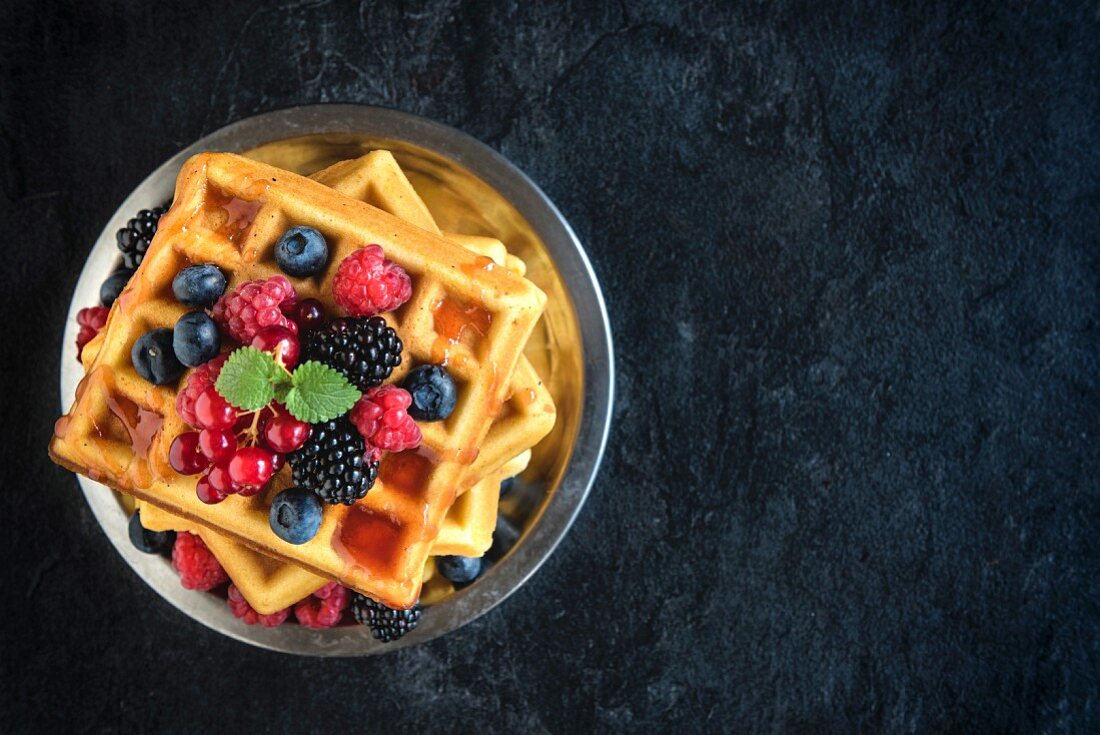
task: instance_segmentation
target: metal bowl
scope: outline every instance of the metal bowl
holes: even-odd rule
[[[75,356],[76,311],[98,301],[99,284],[117,264],[114,233],[137,211],[170,200],[179,168],[192,154],[209,150],[234,151],[305,174],[376,148],[391,149],[445,230],[496,236],[528,263],[528,276],[549,294],[548,309],[528,347],[528,355],[553,394],[558,407],[558,425],[536,449],[532,463],[501,507],[501,531],[514,542],[479,580],[426,610],[417,629],[395,643],[379,644],[357,625],[315,632],[293,624],[271,629],[246,625],[232,616],[223,598],[184,589],[166,559],[141,553],[128,542],[126,502],[111,490],[82,476],[78,478],[93,513],[121,556],[155,591],[183,612],[213,630],[260,647],[303,655],[334,656],[370,655],[428,641],[456,629],[484,614],[521,586],[553,552],[581,508],[595,478],[609,431],[613,393],[613,354],[609,323],[600,289],[583,248],[566,220],[541,190],[500,154],[452,127],[399,111],[359,105],[310,105],[261,114],[227,126],[195,142],[156,169],[122,203],[100,235],[82,271],[71,302],[61,359],[61,403],[68,408],[83,372]]]

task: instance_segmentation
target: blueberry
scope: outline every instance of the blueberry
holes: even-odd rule
[[[504,497],[513,490],[516,483],[516,479],[515,476],[504,479],[500,484],[499,493],[500,497]]]
[[[289,275],[297,277],[306,277],[316,275],[324,266],[328,259],[328,247],[324,236],[317,230],[311,227],[299,226],[287,230],[275,245],[275,259],[280,268]]]
[[[454,380],[445,369],[437,365],[424,365],[411,370],[402,386],[411,394],[412,404],[407,410],[408,414],[418,421],[437,421],[445,419],[450,416],[455,407],[457,399],[457,387]]]
[[[283,540],[295,545],[305,543],[316,535],[322,520],[322,504],[316,494],[304,488],[292,487],[276,495],[270,507],[269,520],[272,531]]]
[[[174,278],[172,284],[173,292],[178,301],[189,307],[211,307],[226,290],[226,278],[217,266],[210,264],[203,264],[188,267],[179,272]]]
[[[149,530],[143,527],[140,520],[140,510],[131,515],[128,527],[129,537],[133,545],[142,552],[149,554],[167,553],[173,546],[176,534],[172,531],[158,532]]]
[[[482,560],[477,557],[453,556],[444,556],[436,558],[436,566],[440,574],[452,582],[458,584],[471,583],[480,574],[482,566]]]
[[[154,384],[161,385],[174,382],[181,376],[185,368],[176,357],[173,347],[173,330],[169,328],[158,328],[144,334],[134,343],[131,352],[131,361],[139,376]]]
[[[173,349],[178,360],[186,366],[196,367],[216,357],[220,350],[220,335],[217,325],[210,316],[201,311],[194,311],[185,314],[179,318],[173,331]]]
[[[108,277],[101,285],[99,294],[101,302],[104,306],[111,306],[126,286],[130,278],[134,274],[132,270],[122,268],[111,273]]]

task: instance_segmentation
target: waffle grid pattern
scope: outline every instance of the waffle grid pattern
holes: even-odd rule
[[[50,453],[62,464],[203,525],[220,530],[236,541],[342,582],[391,606],[406,607],[416,600],[425,558],[467,468],[507,393],[509,378],[546,299],[540,290],[502,268],[485,268],[485,260],[365,203],[344,197],[321,184],[229,154],[200,154],[186,163],[178,181],[175,203],[164,219],[142,266],[112,310],[100,348],[69,415],[60,420]],[[150,386],[133,371],[128,352],[139,335],[155,327],[171,326],[184,310],[170,295],[173,274],[190,262],[214,262],[231,274],[230,289],[246,281],[278,274],[271,252],[277,239],[292,223],[316,227],[326,234],[333,252],[327,272],[316,278],[294,280],[300,297],[315,297],[332,307],[331,272],[354,248],[375,241],[414,278],[414,299],[389,317],[406,344],[405,362],[392,378],[399,381],[410,365],[431,361],[439,339],[432,314],[444,298],[477,305],[491,315],[491,325],[476,345],[454,345],[452,369],[460,381],[460,398],[453,417],[425,432],[425,445],[437,463],[424,483],[411,491],[380,483],[354,508],[328,507],[318,537],[297,548],[277,541],[267,525],[265,504],[235,495],[215,507],[202,504],[194,495],[195,478],[177,476],[166,464],[167,444],[184,429],[174,411],[175,386]],[[338,528],[350,512],[367,514],[386,542],[352,561],[339,549]]]

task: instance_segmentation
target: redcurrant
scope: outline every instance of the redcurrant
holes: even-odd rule
[[[325,313],[323,305],[317,299],[307,298],[297,303],[293,308],[293,313],[286,315],[296,322],[302,331],[307,331],[315,328],[323,322],[325,317]]]
[[[210,504],[214,504],[222,502],[227,496],[227,495],[213,486],[207,473],[198,479],[196,487],[196,495],[203,503]]]
[[[298,420],[288,413],[281,412],[266,421],[263,435],[266,445],[279,454],[283,454],[295,451],[303,446],[311,434],[311,427],[309,423]]]
[[[169,463],[173,470],[183,475],[192,475],[199,474],[210,464],[210,460],[201,453],[200,448],[199,432],[186,432],[177,436],[170,445],[169,456]]]
[[[219,430],[203,429],[199,434],[199,446],[203,455],[213,463],[225,462],[229,460],[235,452],[237,445],[235,436],[231,430]]]
[[[237,410],[222,397],[214,388],[210,387],[198,396],[194,405],[194,413],[202,429],[223,430],[231,429],[237,421]]]
[[[271,479],[273,472],[273,456],[269,450],[259,447],[243,447],[238,449],[228,463],[228,472],[233,483],[241,487],[241,495],[255,494],[246,492],[249,489],[260,490]]]
[[[300,352],[299,341],[296,335],[286,327],[276,325],[267,327],[259,331],[252,340],[251,346],[265,352],[272,353],[283,366],[289,369],[297,365]]]

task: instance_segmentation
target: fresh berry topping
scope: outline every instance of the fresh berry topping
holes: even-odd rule
[[[208,472],[200,477],[196,484],[196,495],[200,501],[206,504],[211,505],[222,502],[228,495],[228,493],[215,487]]]
[[[175,539],[175,533],[171,531],[161,532],[152,531],[143,527],[140,520],[140,511],[136,511],[130,518],[128,527],[129,537],[133,545],[142,552],[150,554],[158,554],[166,552],[173,546]]]
[[[292,487],[279,493],[272,502],[269,514],[270,527],[277,536],[287,542],[296,545],[305,543],[315,536],[321,524],[323,513],[321,502],[316,494],[304,488]]]
[[[262,489],[270,480],[273,474],[273,455],[269,450],[259,447],[243,447],[238,449],[228,463],[228,474],[234,484],[241,487],[241,493],[247,495],[246,490],[251,488]]]
[[[168,203],[150,210],[146,209],[141,211],[116,233],[116,240],[118,248],[122,254],[124,264],[127,269],[135,270],[140,265],[151,241],[156,232],[160,217],[168,210]]]
[[[291,612],[289,607],[271,614],[261,614],[255,611],[234,584],[230,584],[228,591],[228,604],[234,616],[251,625],[259,624],[265,627],[271,628],[276,627],[285,622]]]
[[[310,437],[300,450],[289,455],[288,459],[292,467],[294,483],[315,493],[325,502],[351,504],[363,497],[373,485],[378,473],[378,461],[368,462],[363,455],[367,449],[362,436],[344,415],[328,422],[313,425]]]
[[[294,606],[295,616],[300,624],[310,629],[321,629],[330,628],[338,624],[347,605],[350,597],[349,590],[336,582],[331,582]]]
[[[302,278],[316,275],[324,266],[328,259],[328,245],[323,235],[317,230],[311,227],[297,226],[286,231],[275,245],[275,259],[280,268],[289,275]]]
[[[218,267],[212,264],[202,264],[187,267],[182,270],[173,278],[172,285],[173,292],[177,300],[188,307],[210,308],[224,292],[227,284],[226,277]]]
[[[195,398],[193,410],[196,426],[206,429],[219,430],[227,430],[232,428],[238,419],[237,410],[218,393],[214,387],[209,387]]]
[[[311,425],[297,419],[284,411],[280,410],[277,414],[266,421],[263,428],[263,435],[265,444],[277,453],[283,454],[295,451],[301,448],[309,438],[311,431]]]
[[[402,343],[393,329],[380,317],[366,318],[339,318],[322,327],[312,330],[304,335],[302,347],[302,359],[319,361],[341,372],[354,385],[362,391],[381,384],[401,362]]]
[[[102,304],[107,307],[111,306],[127,285],[131,276],[133,275],[133,271],[124,268],[112,272],[102,283],[100,289],[100,299]]]
[[[325,311],[323,305],[316,299],[309,298],[303,300],[296,305],[288,316],[297,323],[300,331],[303,332],[314,329],[322,324],[325,318]]]
[[[273,456],[273,460],[272,464],[273,470],[273,474],[277,473],[281,470],[284,465],[286,461],[286,454],[276,453]]]
[[[205,476],[212,489],[223,495],[235,494],[241,491],[241,487],[233,482],[228,470],[228,459],[213,465]]]
[[[402,385],[412,397],[412,402],[408,410],[409,415],[419,421],[439,421],[448,418],[454,410],[457,400],[457,387],[455,381],[443,367],[438,365],[422,365],[411,370]]]
[[[257,280],[244,283],[232,292],[222,296],[213,307],[213,318],[226,329],[232,338],[243,344],[249,344],[256,333],[265,327],[274,326],[285,326],[296,332],[297,326],[285,316],[280,307],[297,301],[296,292],[287,278],[280,275],[264,280]]]
[[[80,360],[84,346],[96,336],[106,323],[110,308],[103,306],[95,306],[81,309],[77,314],[77,322],[80,328],[78,334],[76,343],[78,352],[76,359]]]
[[[297,335],[288,328],[281,326],[272,326],[261,329],[252,339],[251,346],[264,352],[271,353],[286,369],[291,369],[298,364],[300,348]]]
[[[516,484],[516,479],[515,476],[504,479],[500,484],[499,493],[500,497],[503,497],[512,491]]]
[[[351,605],[355,619],[361,624],[369,627],[374,638],[384,643],[396,640],[415,628],[420,620],[422,611],[418,603],[408,610],[395,610],[360,594],[353,593]]]
[[[187,432],[177,435],[170,446],[169,455],[169,464],[176,472],[185,475],[193,475],[201,473],[209,465],[211,460],[204,455],[200,448],[200,437],[198,432]]]
[[[176,403],[177,412],[183,420],[192,426],[200,426],[194,411],[195,403],[198,397],[215,383],[222,367],[229,356],[225,354],[217,357],[192,371],[177,396]]]
[[[385,258],[382,248],[378,245],[368,245],[347,256],[341,263],[333,281],[333,291],[336,302],[350,315],[356,317],[368,317],[398,308],[410,298],[412,289],[411,280],[403,268]]]
[[[182,585],[188,589],[207,591],[225,582],[228,578],[223,568],[198,535],[182,532],[177,535],[172,554],[172,566],[180,576]]]
[[[198,444],[201,452],[210,463],[223,463],[228,461],[236,451],[237,444],[235,436],[232,430],[218,430],[204,429],[198,433]]]
[[[168,328],[159,328],[145,333],[136,340],[131,350],[131,361],[137,373],[144,379],[156,385],[163,385],[175,382],[182,374],[185,368],[176,357],[173,347],[173,330]]]
[[[482,559],[477,557],[455,556],[443,556],[436,559],[436,567],[442,576],[456,584],[463,584],[471,582],[479,576],[482,568]]]
[[[368,444],[385,451],[398,452],[418,447],[422,439],[421,431],[407,411],[412,401],[410,394],[402,388],[390,385],[371,389],[359,400],[349,413],[349,418],[356,426]]]
[[[203,311],[187,312],[179,318],[173,331],[173,348],[178,361],[189,367],[196,367],[205,363],[217,356],[220,350],[221,339],[219,331],[214,321]]]

